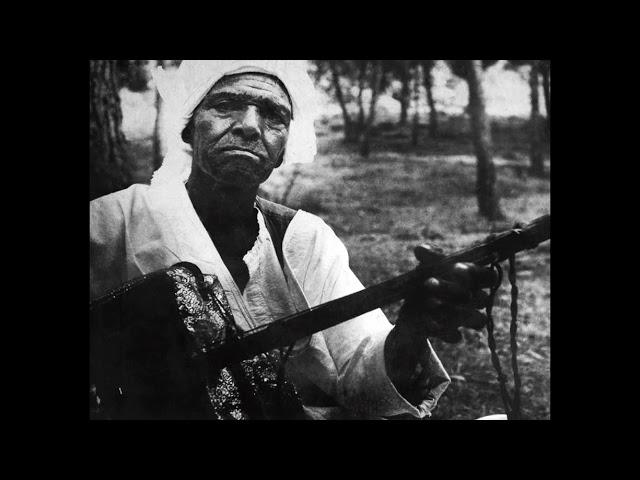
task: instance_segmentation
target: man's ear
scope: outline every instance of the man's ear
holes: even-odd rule
[[[192,145],[193,141],[194,126],[193,121],[193,117],[192,117],[187,124],[183,130],[181,136],[183,141],[188,144]]]

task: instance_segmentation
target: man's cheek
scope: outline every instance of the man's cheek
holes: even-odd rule
[[[195,129],[198,136],[202,138],[207,136],[212,129],[212,123],[209,119],[200,117],[195,124]]]
[[[230,121],[225,121],[215,120],[206,116],[204,116],[195,123],[195,135],[201,145],[208,147],[213,144],[217,143],[230,126]]]
[[[287,140],[287,136],[282,134],[273,134],[265,133],[264,137],[265,139],[265,143],[267,147],[272,161],[278,161],[283,155]]]

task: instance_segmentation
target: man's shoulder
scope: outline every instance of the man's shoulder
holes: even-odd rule
[[[124,189],[101,196],[90,201],[90,205],[93,206],[103,205],[117,203],[127,203],[132,201],[136,198],[145,195],[149,188],[149,185],[145,184],[133,184]]]
[[[134,211],[142,205],[149,189],[149,185],[143,184],[134,184],[126,188],[103,196],[90,201],[90,210],[92,218],[97,217],[105,217],[122,216],[125,212],[128,214]]]
[[[144,207],[145,199],[149,186],[144,184],[134,184],[122,190],[108,194],[90,201],[90,230],[98,232],[105,230],[112,231],[120,231],[127,219],[134,217],[138,211]]]

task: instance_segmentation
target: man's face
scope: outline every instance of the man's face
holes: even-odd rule
[[[203,173],[224,184],[243,186],[256,186],[265,181],[282,162],[292,114],[290,101],[286,92],[274,78],[260,74],[250,73],[224,77],[216,83],[194,112],[192,122],[193,169],[199,169],[199,173]]]

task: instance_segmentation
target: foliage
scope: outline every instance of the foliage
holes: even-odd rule
[[[376,114],[376,106],[379,94],[388,87],[388,70],[391,63],[381,60],[315,60],[316,66],[316,72],[325,72],[331,79],[329,90],[333,92],[343,114],[345,142],[359,142],[361,155],[365,157],[369,154],[369,141]],[[355,122],[352,116],[349,105],[355,97],[358,112]],[[368,113],[365,113],[364,96],[365,89],[370,92]],[[357,88],[357,94],[353,95],[354,88]]]
[[[466,80],[468,79],[469,73],[468,69],[469,61],[467,60],[445,60],[454,74],[459,77]],[[482,66],[484,70],[497,63],[500,60],[482,60]]]
[[[517,70],[521,67],[531,65],[534,60],[507,60],[506,65],[505,63],[505,68],[513,70]],[[540,71],[546,70],[548,71],[550,67],[550,60],[538,60]]]
[[[379,96],[387,91],[393,86],[394,80],[399,81],[401,89],[391,90],[392,97],[401,102],[401,108],[400,125],[405,125],[407,118],[407,110],[411,95],[409,86],[417,68],[422,65],[429,73],[434,64],[435,60],[314,60],[316,82],[324,88],[327,93],[334,96],[342,111],[344,125],[345,141],[350,142],[360,141],[362,155],[366,157],[369,151],[369,134],[373,126],[376,114],[376,103]],[[363,95],[366,89],[370,92],[369,112],[366,116]],[[354,109],[358,110],[357,118],[352,118]],[[327,77],[331,77],[331,81],[321,81]],[[419,92],[419,87],[414,86],[414,90]]]
[[[147,67],[149,60],[119,60],[116,62],[117,68],[119,86],[127,88],[133,92],[139,92],[147,90],[148,86],[149,78]]]
[[[158,61],[165,67],[178,67],[182,60],[116,60],[118,76],[118,83],[120,88],[127,88],[133,92],[141,92],[146,91],[149,87],[149,82],[151,78],[150,73],[150,68],[155,66]]]

